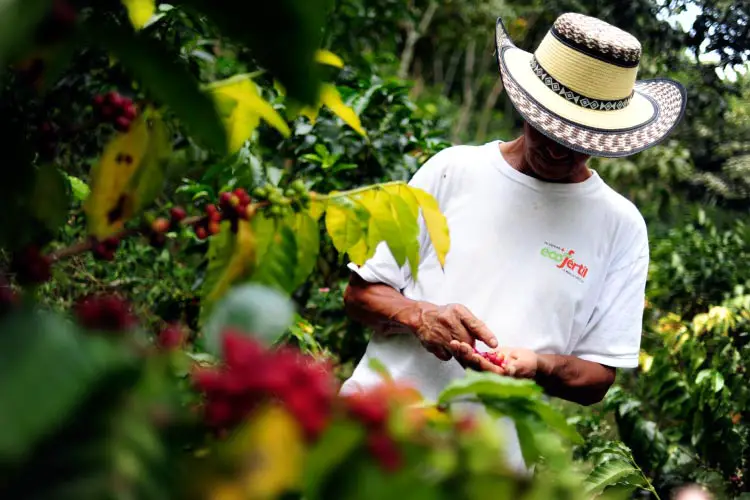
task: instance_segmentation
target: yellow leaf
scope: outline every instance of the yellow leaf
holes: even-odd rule
[[[90,183],[91,191],[84,204],[90,234],[99,239],[108,237],[122,230],[125,222],[131,218],[139,209],[151,202],[160,189],[164,174],[165,162],[169,155],[170,147],[167,134],[160,116],[150,109],[146,109],[135,120],[127,133],[116,135],[106,146],[98,163],[92,170]]]
[[[351,208],[335,203],[331,202],[326,212],[326,228],[336,249],[342,253],[348,252],[350,248],[357,244],[363,237],[362,225],[356,214]]]
[[[314,125],[317,119],[319,112],[319,107],[315,107],[305,106],[300,110],[300,114],[308,118],[310,122]]]
[[[445,260],[450,248],[450,239],[449,230],[446,218],[440,211],[437,201],[427,192],[415,187],[409,187],[416,198],[422,211],[422,215],[433,246],[441,266],[445,267]]]
[[[230,152],[237,152],[259,124],[261,118],[287,138],[291,135],[291,131],[282,116],[266,101],[261,97],[254,82],[244,75],[241,75],[213,83],[203,88],[214,100],[227,128]]]
[[[121,0],[127,9],[130,20],[134,27],[138,30],[143,28],[149,21],[156,11],[155,0]]]
[[[369,249],[366,241],[363,237],[355,244],[348,249],[347,253],[349,257],[352,262],[359,266],[363,265],[371,256],[369,253]]]
[[[370,212],[370,223],[367,240],[368,247],[374,249],[380,241],[385,241],[398,266],[404,266],[409,252],[408,241],[411,237],[408,225],[403,228],[400,218],[389,193],[379,188],[366,191],[357,196],[356,200]]]
[[[393,196],[396,196],[402,199],[407,205],[415,218],[417,218],[419,214],[419,203],[415,195],[407,184],[388,184],[383,186],[384,190]]]
[[[324,105],[362,136],[367,138],[367,133],[363,128],[359,118],[353,109],[345,105],[336,87],[331,84],[324,84],[321,88],[320,102]]]
[[[247,499],[276,499],[280,494],[298,487],[301,479],[306,451],[303,434],[299,424],[291,414],[280,406],[268,406],[254,412],[248,421],[239,428],[227,443],[222,455],[231,463],[239,465],[241,476],[237,478],[241,485]]]
[[[326,210],[328,204],[326,200],[317,199],[313,197],[310,203],[309,213],[313,220],[318,221],[323,214]]]
[[[204,297],[202,314],[207,314],[211,305],[223,296],[233,283],[249,274],[253,266],[255,254],[255,239],[249,221],[239,220],[236,234],[232,233],[229,222],[222,223],[220,233],[211,238],[208,254],[208,266],[204,283]]]
[[[335,54],[327,50],[317,50],[315,59],[319,63],[324,64],[339,68],[343,68],[344,64],[343,60]]]

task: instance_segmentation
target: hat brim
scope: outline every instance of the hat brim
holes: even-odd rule
[[[531,66],[532,54],[517,48],[510,38],[501,19],[498,18],[496,30],[497,58],[502,81],[508,97],[521,116],[532,126],[545,135],[573,150],[598,157],[623,157],[638,153],[663,141],[680,121],[685,111],[686,99],[686,89],[679,83],[669,79],[640,80],[635,83],[634,95],[628,106],[618,110],[598,110],[582,107],[564,98],[542,81]]]

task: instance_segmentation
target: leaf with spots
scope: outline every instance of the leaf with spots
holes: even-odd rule
[[[205,280],[202,287],[201,317],[205,319],[217,301],[222,298],[232,285],[249,276],[252,271],[255,251],[255,239],[250,222],[246,221],[239,221],[236,234],[232,232],[230,223],[226,221],[221,224],[221,230],[218,234],[210,238],[207,256],[208,263]]]

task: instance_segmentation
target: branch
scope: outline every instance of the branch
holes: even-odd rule
[[[402,79],[406,78],[413,59],[415,45],[421,37],[427,30],[438,7],[438,3],[433,0],[427,7],[424,12],[418,27],[415,29],[414,24],[410,22],[404,49],[401,56],[400,64],[397,76]]]

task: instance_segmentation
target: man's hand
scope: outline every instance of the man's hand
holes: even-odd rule
[[[539,355],[532,350],[520,348],[501,348],[493,350],[496,354],[504,359],[504,363],[502,367],[494,364],[480,355],[476,353],[471,345],[457,341],[452,341],[450,345],[452,353],[460,363],[466,367],[479,371],[491,371],[503,375],[512,376],[518,378],[535,379],[539,365]]]
[[[502,375],[520,378],[532,379],[543,388],[548,395],[557,397],[583,405],[595,404],[602,400],[615,380],[616,372],[614,368],[568,355],[546,354],[538,354],[528,349],[514,348],[503,348],[494,350],[499,355],[504,355],[505,363],[502,367],[495,365],[475,352],[470,344],[454,340],[450,345],[451,351],[459,362],[465,367],[480,371],[489,371]]]
[[[477,319],[466,307],[456,304],[451,304],[443,306],[437,306],[431,303],[419,302],[419,320],[413,329],[416,336],[427,350],[443,361],[451,360],[452,354],[451,342],[456,341],[466,345],[472,350],[476,340],[480,340],[492,348],[496,348],[498,344],[494,335],[481,320]]]

